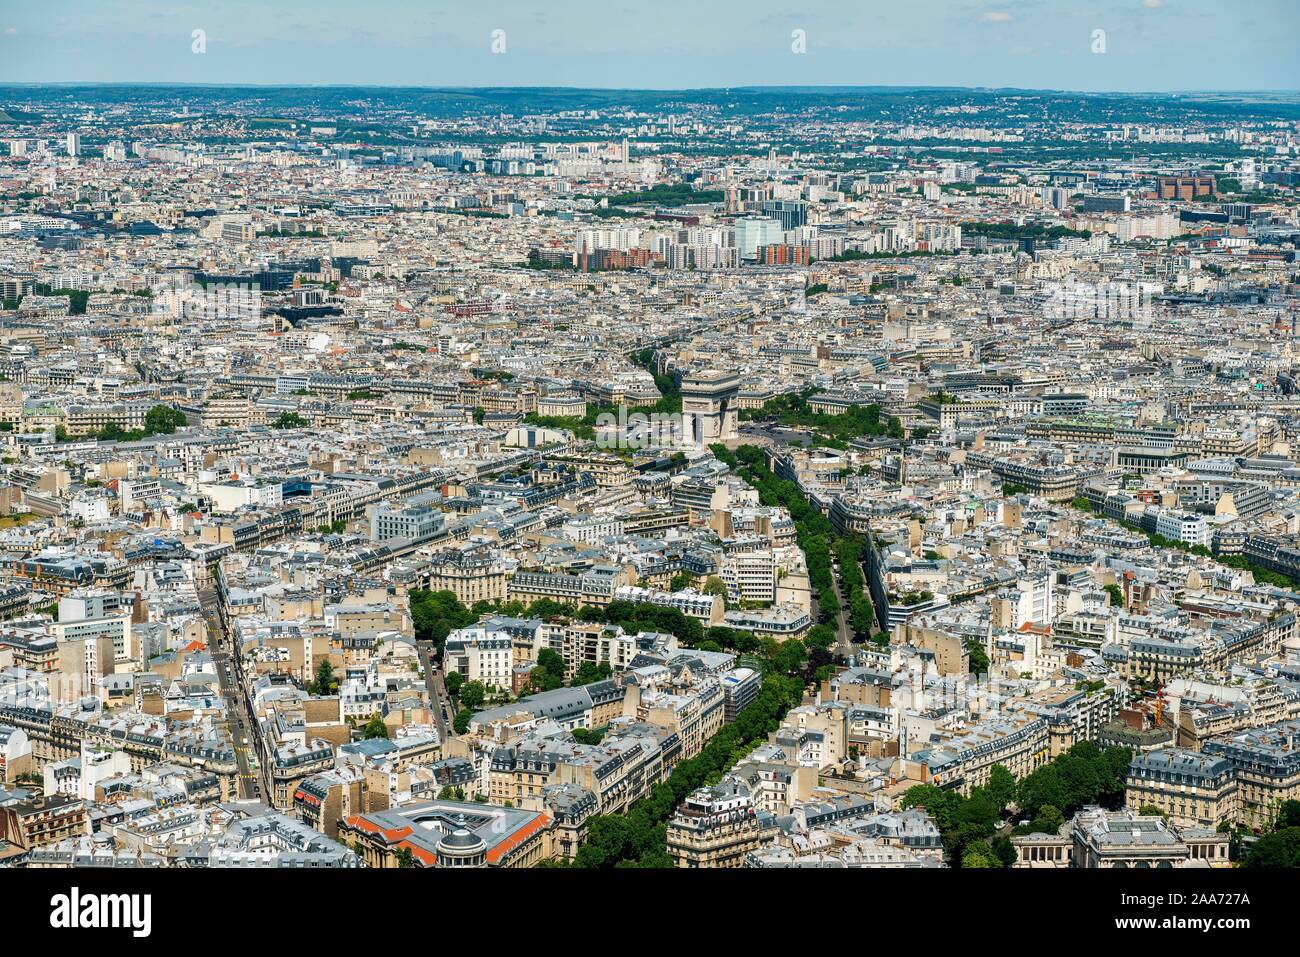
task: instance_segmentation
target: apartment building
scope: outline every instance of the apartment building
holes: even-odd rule
[[[0,805],[0,840],[23,850],[29,850],[91,833],[87,805],[81,798],[62,794],[49,794],[11,803]]]
[[[1224,757],[1177,748],[1164,748],[1135,755],[1126,776],[1125,807],[1141,814],[1147,807],[1156,807],[1174,824],[1213,829],[1222,823],[1235,824],[1241,815],[1235,769],[1231,761]]]
[[[1021,714],[1010,714],[992,718],[935,745],[915,752],[907,761],[907,773],[921,782],[958,790],[968,797],[974,787],[987,784],[992,767],[1000,763],[1018,780],[1040,767],[1050,759],[1049,719]]]
[[[697,789],[681,803],[667,825],[667,852],[678,868],[727,868],[743,866],[745,855],[760,848],[776,834],[776,819],[771,813],[756,808],[745,784],[733,777],[729,777],[720,784]]]
[[[752,552],[726,555],[721,560],[719,574],[727,588],[729,601],[769,605],[776,600],[777,567],[774,553],[769,550]]]
[[[1221,758],[1230,763],[1234,772],[1239,796],[1241,820],[1247,827],[1263,830],[1272,826],[1280,806],[1285,801],[1300,798],[1300,751],[1296,748],[1300,737],[1300,720],[1289,720],[1278,723],[1241,731],[1226,737],[1213,739],[1204,743],[1201,753],[1209,758]]]
[[[493,602],[507,600],[507,588],[517,563],[488,548],[474,547],[462,549],[446,549],[435,553],[428,565],[428,588],[433,591],[452,591],[461,603],[469,607],[480,601]]]
[[[445,644],[443,667],[447,673],[458,673],[468,681],[478,681],[488,688],[507,690],[513,688],[513,675],[517,663],[512,636],[504,631],[489,631],[480,625],[472,628],[454,630],[448,634]]]

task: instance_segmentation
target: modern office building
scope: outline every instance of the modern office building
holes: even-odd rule
[[[789,231],[806,225],[808,217],[808,203],[802,200],[770,200],[762,203],[761,210],[764,216],[776,220],[780,225],[781,231]]]

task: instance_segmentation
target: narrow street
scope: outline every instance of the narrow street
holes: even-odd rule
[[[209,652],[216,668],[220,690],[226,702],[227,728],[231,735],[238,768],[238,798],[267,802],[268,791],[265,782],[268,766],[263,757],[263,743],[246,696],[242,673],[242,664],[237,656],[231,656],[231,644],[218,592],[215,586],[199,590],[198,594],[209,636]]]
[[[836,618],[836,625],[837,639],[835,649],[838,656],[847,658],[853,654],[854,648],[852,641],[852,633],[849,627],[838,567],[835,563],[832,563],[832,580],[834,589],[839,606]]]
[[[433,660],[434,645],[430,642],[417,642],[417,647],[424,673],[427,693],[441,741],[445,742],[449,736],[449,727],[452,717],[449,712],[450,704],[441,672],[435,666]]]

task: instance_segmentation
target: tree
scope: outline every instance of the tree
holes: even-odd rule
[[[958,794],[927,784],[911,786],[902,796],[899,803],[900,808],[921,807],[929,812],[939,830],[944,831],[949,829],[954,825],[956,807],[961,798]]]
[[[861,636],[869,633],[875,621],[874,606],[862,591],[857,591],[851,597],[849,603],[850,616],[849,623],[855,634]]]
[[[1274,831],[1279,831],[1294,827],[1300,827],[1300,801],[1294,800],[1286,800],[1279,806],[1278,815],[1273,826]]]
[[[968,843],[962,848],[961,859],[963,868],[999,868],[1003,866],[1002,862],[995,854],[988,844],[982,841],[973,841]]]
[[[456,734],[465,734],[468,730],[473,714],[468,708],[461,708],[454,717],[453,722],[453,728]]]
[[[1059,808],[1050,804],[1044,804],[1039,809],[1033,821],[1033,831],[1047,834],[1056,833],[1064,825],[1064,817]]]
[[[318,666],[312,690],[318,695],[331,695],[337,690],[338,680],[334,675],[333,667],[328,658],[323,658]]]
[[[540,650],[537,656],[537,664],[553,674],[562,678],[565,671],[565,666],[563,658],[556,652],[548,647]]]
[[[282,412],[271,424],[272,428],[282,430],[287,429],[302,428],[308,425],[308,420],[296,412]]]
[[[579,613],[573,606],[555,601],[551,599],[539,599],[528,606],[526,610],[528,616],[548,620],[561,617],[570,618],[574,617]],[[584,617],[583,620],[590,620],[597,621],[602,620],[599,616],[596,617]]]
[[[666,848],[666,822],[684,798],[711,778],[720,777],[737,759],[778,726],[781,716],[801,699],[804,685],[800,679],[778,674],[768,674],[759,694],[738,716],[735,722],[722,728],[694,757],[677,762],[668,779],[657,784],[624,814],[594,815],[588,819],[588,837],[575,856],[574,866],[595,868],[632,867],[672,867]]]
[[[1016,789],[1015,778],[1007,768],[1000,764],[995,764],[990,770],[989,780],[986,789],[989,795],[996,805],[1000,816],[1015,797]]]
[[[792,638],[781,643],[776,653],[772,658],[772,665],[779,672],[785,674],[795,674],[801,672],[808,657],[808,650],[802,641]]]
[[[600,743],[604,736],[606,728],[589,729],[581,728],[575,728],[571,733],[576,741],[581,744],[591,745],[595,745]]]
[[[440,650],[445,639],[451,630],[467,627],[476,620],[476,616],[462,605],[452,591],[433,592],[416,588],[408,594],[416,640],[434,642]]]
[[[1017,859],[1017,854],[1014,846],[1006,835],[999,835],[992,841],[992,851],[1004,867],[1010,867],[1014,865]]]
[[[539,665],[533,668],[529,676],[529,684],[532,691],[537,692],[553,691],[564,686],[562,663],[559,671],[553,670],[549,667]]]
[[[1122,590],[1119,584],[1111,583],[1104,586],[1104,590],[1108,593],[1111,605],[1117,607],[1122,607],[1124,599]]]
[[[604,609],[592,609],[590,614],[586,609],[580,609],[578,615],[582,620],[599,621],[619,625],[629,632],[652,631],[673,634],[686,646],[694,648],[704,639],[704,627],[699,620],[688,616],[676,609],[645,603],[637,603],[622,600],[613,602]]]
[[[480,681],[469,681],[462,686],[459,695],[459,699],[462,706],[471,710],[481,708],[486,696],[486,689]]]
[[[575,687],[589,684],[606,679],[613,673],[609,663],[597,663],[585,661],[578,668],[572,683]]]
[[[1242,866],[1252,868],[1300,868],[1300,827],[1288,827],[1259,838],[1249,852]]]
[[[446,674],[444,680],[444,684],[448,693],[453,696],[457,694],[462,685],[464,680],[461,674],[453,671]]]
[[[187,425],[187,418],[182,412],[169,406],[160,404],[152,407],[145,416],[144,425],[145,435],[164,434],[174,433],[176,429]]]
[[[395,854],[395,858],[397,863],[398,868],[413,868],[417,866],[416,861],[412,852],[409,847],[404,845],[399,847]]]
[[[1131,753],[1125,748],[1110,748],[1103,751],[1090,741],[1082,741],[1022,779],[1018,786],[1016,803],[1037,825],[1042,818],[1043,809],[1049,806],[1059,815],[1069,816],[1086,804],[1099,804],[1117,808],[1123,799],[1125,777]]]
[[[378,713],[375,713],[367,724],[363,727],[363,739],[389,738],[389,733],[387,727]]]
[[[813,627],[803,639],[810,650],[816,650],[827,651],[835,645],[836,639],[835,630],[826,624],[818,624]]]

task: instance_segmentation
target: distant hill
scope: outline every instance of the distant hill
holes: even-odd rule
[[[749,87],[669,90],[593,89],[562,87],[494,87],[462,88],[136,84],[76,84],[0,85],[12,122],[31,122],[16,108],[74,101],[117,105],[166,104],[209,112],[231,111],[271,118],[311,111],[313,120],[329,117],[371,117],[388,109],[442,117],[617,109],[660,111],[694,105],[713,109],[721,116],[744,117],[780,111],[823,111],[841,120],[892,118],[930,119],[937,109],[953,106],[984,105],[1050,113],[1061,122],[1151,122],[1155,117],[1175,123],[1193,117],[1256,116],[1300,119],[1300,95],[1289,93],[1083,93],[1066,91],[943,87]]]

